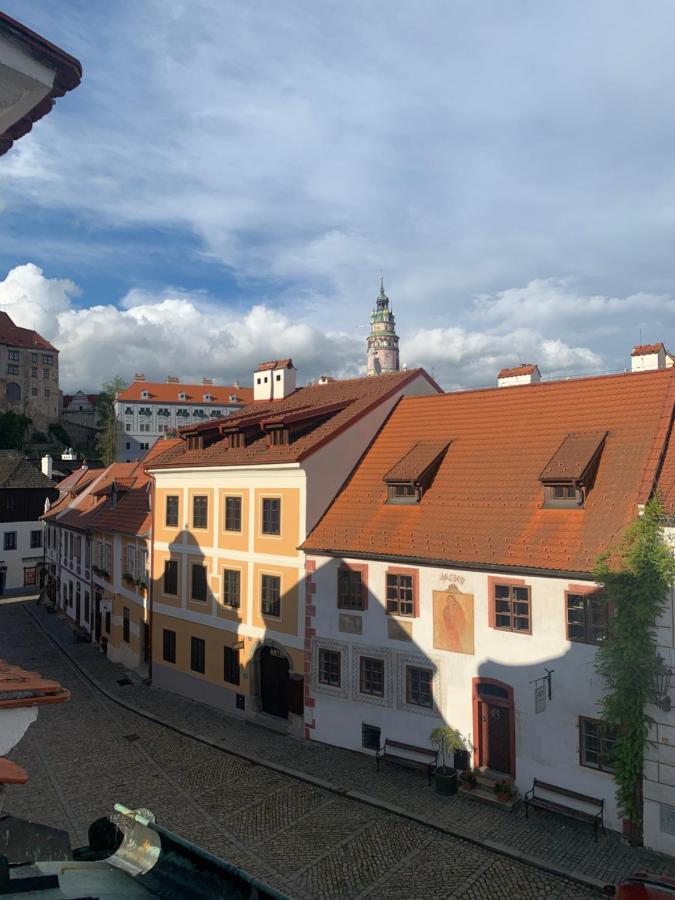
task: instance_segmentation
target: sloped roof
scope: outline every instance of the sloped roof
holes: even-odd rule
[[[128,388],[118,393],[116,398],[120,401],[141,401],[149,403],[187,403],[193,405],[231,406],[237,403],[243,405],[253,401],[253,389],[248,387],[238,387],[227,385],[203,385],[138,381],[134,381]],[[211,395],[215,399],[207,401],[202,399],[205,394]],[[142,391],[146,391],[151,395],[147,399],[141,396]],[[186,395],[185,401],[178,398],[181,393]],[[236,396],[239,400],[231,401],[229,396]]]
[[[55,489],[54,483],[43,474],[41,470],[22,457],[0,457],[0,489]]]
[[[35,331],[17,326],[6,312],[0,310],[0,343],[14,347],[25,348],[36,350],[47,350],[53,353],[59,352],[53,345]]]
[[[0,12],[0,34],[12,40],[26,52],[54,71],[53,85],[44,97],[8,128],[0,134],[0,156],[7,152],[15,141],[30,131],[34,123],[51,111],[56,99],[73,89],[81,82],[82,70],[80,62],[53,44],[4,13]]]
[[[157,458],[148,468],[152,470],[173,467],[228,466],[296,462],[305,458],[380,403],[398,392],[407,384],[421,376],[436,390],[441,390],[423,369],[311,385],[298,389],[282,400],[258,401],[220,421],[223,428],[246,427],[254,432],[248,446],[240,448],[230,447],[224,437],[203,450],[188,450],[186,444],[182,442]],[[288,444],[268,447],[268,437],[261,427],[265,421],[279,420],[301,410],[309,416],[313,410],[319,420],[315,428],[310,429]],[[181,430],[185,432],[203,434],[219,428],[219,421]],[[327,415],[321,422],[322,410],[333,406],[337,411]]]
[[[535,364],[522,364],[515,367],[501,369],[498,375],[498,378],[516,377],[531,374],[538,370],[538,366]]]
[[[429,561],[439,564],[485,568],[530,569],[582,574],[592,572],[597,557],[637,514],[637,506],[650,497],[661,465],[660,489],[674,499],[675,440],[667,448],[675,401],[675,373],[670,369],[528,385],[510,393],[497,388],[404,399],[399,403],[347,483],[303,545],[306,550],[333,554]],[[595,481],[583,509],[544,509],[540,473],[569,432],[607,432]],[[383,477],[417,441],[452,441],[429,489],[416,505],[387,505]]]
[[[0,709],[40,705],[45,704],[63,702],[70,698],[69,691],[62,687],[58,682],[44,679],[37,673],[25,670],[0,659]]]
[[[580,480],[590,465],[601,446],[607,434],[605,431],[593,431],[589,432],[576,432],[566,435],[562,442],[543,470],[540,477],[543,482],[552,482],[558,480]]]
[[[287,358],[285,359],[268,361],[260,364],[255,368],[254,373],[279,369],[282,368],[293,368],[292,358]]]
[[[665,348],[663,342],[650,345],[638,345],[633,348],[631,356],[649,355],[658,353]]]

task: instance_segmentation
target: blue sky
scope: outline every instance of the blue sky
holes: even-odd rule
[[[60,347],[64,388],[94,389],[111,374],[247,380],[253,364],[267,357],[293,355],[303,381],[323,373],[354,376],[363,368],[368,318],[382,269],[398,322],[404,362],[425,365],[446,388],[492,384],[500,366],[534,360],[550,376],[623,369],[635,342],[670,339],[675,313],[675,205],[673,3],[658,0],[639,10],[623,0],[545,4],[531,0],[381,2],[184,0],[120,0],[113,4],[57,0],[4,0],[3,9],[83,61],[84,81],[0,161],[0,304],[21,324],[39,328]]]

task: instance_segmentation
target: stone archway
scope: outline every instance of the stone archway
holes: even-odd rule
[[[289,713],[288,678],[289,674],[292,669],[292,659],[284,647],[273,640],[266,639],[257,646],[252,659],[253,692],[256,708],[260,712],[275,716],[280,719],[287,720]]]

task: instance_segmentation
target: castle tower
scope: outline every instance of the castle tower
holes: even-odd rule
[[[389,300],[384,290],[382,278],[375,309],[371,314],[371,332],[367,339],[367,375],[375,375],[399,371],[399,354],[398,343],[399,339],[395,331],[395,322],[393,311],[389,306]]]

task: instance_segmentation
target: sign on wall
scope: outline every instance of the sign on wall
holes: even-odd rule
[[[543,713],[546,709],[547,701],[547,686],[545,682],[539,684],[535,684],[534,690],[535,710],[535,714]]]
[[[465,594],[455,590],[433,591],[433,648],[469,654],[474,654],[474,594]]]

